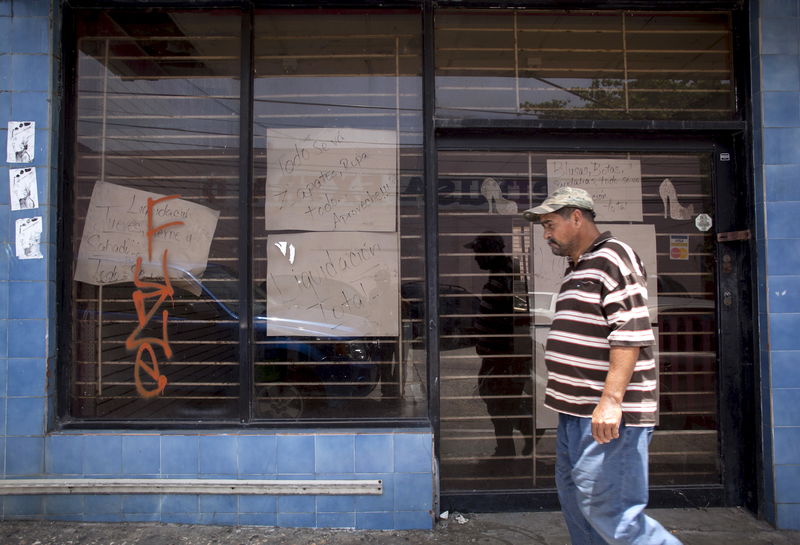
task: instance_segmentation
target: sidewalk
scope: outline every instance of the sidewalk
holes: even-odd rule
[[[354,544],[415,545],[419,544],[458,545],[477,543],[485,545],[569,545],[569,540],[559,512],[533,513],[465,514],[466,522],[459,523],[455,513],[446,521],[441,521],[433,531],[376,531],[278,528],[270,527],[233,527],[165,524],[155,523],[77,523],[34,521],[14,521],[0,522],[0,542],[4,545],[250,545],[278,544],[295,545],[347,545]],[[732,508],[708,509],[659,509],[647,511],[683,541],[684,545],[800,545],[800,532],[776,530],[743,510]]]

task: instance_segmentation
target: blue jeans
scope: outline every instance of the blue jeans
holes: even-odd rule
[[[591,418],[583,418],[560,414],[557,441],[556,480],[560,502],[573,545],[681,545],[680,541],[643,512],[648,500],[648,447],[653,431],[653,427],[629,427],[621,425],[619,438],[605,444],[596,443],[591,434]]]

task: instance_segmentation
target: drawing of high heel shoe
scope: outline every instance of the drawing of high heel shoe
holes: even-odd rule
[[[692,218],[694,214],[694,204],[686,206],[682,205],[678,202],[676,190],[670,179],[666,178],[660,183],[659,192],[664,208],[664,218],[670,217],[675,220],[688,220]]]
[[[516,214],[518,211],[518,206],[516,202],[502,197],[502,191],[498,183],[493,177],[487,177],[482,182],[480,190],[481,194],[486,198],[489,203],[489,214],[493,213],[493,204],[497,214],[505,214],[503,215]]]

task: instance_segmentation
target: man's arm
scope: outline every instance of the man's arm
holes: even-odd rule
[[[619,429],[622,418],[622,403],[624,395],[631,378],[640,351],[640,347],[628,347],[614,346],[610,348],[609,369],[601,398],[592,415],[592,434],[597,443],[607,443],[619,437]]]

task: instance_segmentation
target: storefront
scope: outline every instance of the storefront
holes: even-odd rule
[[[520,215],[557,186],[578,185],[593,193],[601,226],[633,244],[648,267],[651,320],[658,342],[660,421],[651,446],[651,504],[665,506],[742,505],[784,527],[793,527],[794,498],[772,477],[791,465],[792,416],[770,417],[793,399],[793,254],[767,255],[766,224],[778,245],[792,246],[790,178],[769,171],[800,157],[779,134],[793,139],[799,125],[798,2],[577,2],[396,2],[376,7],[371,3],[147,2],[15,2],[0,4],[2,22],[11,29],[4,72],[10,200],[6,206],[5,301],[5,517],[373,528],[430,528],[440,509],[507,510],[558,508],[553,482],[555,415],[543,407],[543,350],[563,263],[544,246],[540,230]],[[54,486],[41,493],[28,478]],[[779,366],[787,382],[770,382]]]

